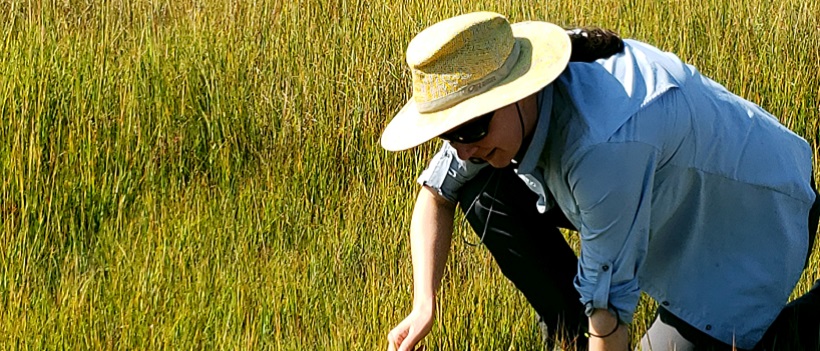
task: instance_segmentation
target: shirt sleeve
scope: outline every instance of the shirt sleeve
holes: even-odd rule
[[[428,186],[433,189],[450,202],[455,203],[458,201],[458,191],[463,184],[474,177],[482,169],[487,166],[487,163],[480,164],[462,160],[458,158],[456,150],[447,142],[443,142],[442,146],[438,153],[434,156],[427,168],[422,173],[417,181],[419,184]]]
[[[649,237],[650,215],[656,154],[656,149],[650,145],[638,142],[600,143],[587,151],[575,162],[570,164],[567,180],[578,207],[580,222],[581,251],[579,261],[578,273],[574,282],[589,316],[594,309],[607,309],[617,311],[619,319],[624,323],[630,324],[640,296],[637,274],[640,266],[646,255]]]

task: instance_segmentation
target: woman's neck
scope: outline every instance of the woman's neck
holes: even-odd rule
[[[537,103],[537,93],[525,98],[519,102],[521,110],[520,116],[523,129],[521,146],[513,159],[519,162],[522,160],[528,149],[537,124],[539,112],[539,107]]]

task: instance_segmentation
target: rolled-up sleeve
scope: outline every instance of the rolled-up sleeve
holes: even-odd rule
[[[587,308],[588,315],[594,309],[615,309],[622,323],[631,323],[640,294],[637,275],[640,266],[645,257],[648,244],[653,180],[655,169],[656,149],[650,145],[638,142],[601,143],[586,151],[574,162],[570,164],[567,180],[578,207],[581,224],[579,229],[581,241],[581,251],[575,285],[581,296],[581,301]]]
[[[462,160],[458,158],[456,150],[447,142],[443,142],[442,146],[438,153],[434,156],[427,168],[422,173],[417,181],[419,184],[428,186],[433,189],[450,202],[457,203],[458,192],[463,184],[474,177],[482,169],[488,165],[486,163],[480,164]]]

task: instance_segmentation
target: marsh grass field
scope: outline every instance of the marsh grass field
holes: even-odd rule
[[[820,95],[820,3],[812,1],[724,0],[616,1],[612,0],[451,2],[338,0],[34,1],[0,0],[0,350],[386,350],[386,333],[410,311],[412,284],[407,228],[417,187],[414,181],[437,146],[432,142],[415,151],[392,154],[379,148],[380,131],[410,96],[409,75],[404,63],[404,48],[415,33],[442,19],[469,11],[490,10],[506,14],[512,21],[547,20],[563,26],[598,25],[672,51],[736,93],[766,108],[818,150]],[[534,314],[525,301],[501,275],[485,248],[465,245],[476,238],[459,222],[440,297],[438,319],[425,344],[432,350],[540,350]],[[640,305],[631,331],[635,340],[654,316],[655,305],[645,298]],[[817,251],[794,293],[803,293],[820,274]],[[575,233],[565,233],[576,247]]]

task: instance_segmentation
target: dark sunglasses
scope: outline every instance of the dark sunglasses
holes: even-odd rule
[[[495,111],[491,111],[457,127],[456,129],[446,132],[440,135],[439,138],[452,142],[457,142],[463,144],[467,144],[477,142],[484,138],[488,133],[490,123],[494,115]]]

